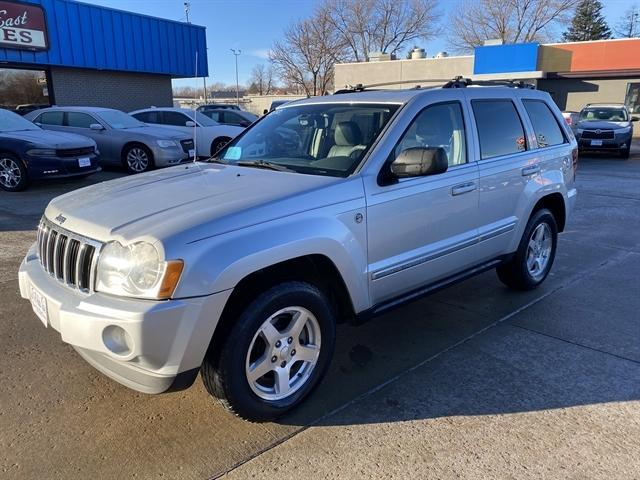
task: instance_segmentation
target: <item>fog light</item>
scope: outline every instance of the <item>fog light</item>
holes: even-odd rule
[[[133,341],[131,337],[123,328],[114,325],[110,325],[103,330],[102,336],[103,342],[109,351],[119,356],[127,356],[132,352],[133,346]]]

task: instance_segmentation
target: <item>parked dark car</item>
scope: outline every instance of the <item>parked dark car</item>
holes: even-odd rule
[[[625,104],[611,104],[587,104],[581,111],[575,129],[575,134],[580,151],[591,151],[612,153],[616,152],[623,158],[629,158],[633,134],[633,123],[640,119],[636,116],[631,116]]]
[[[207,106],[205,107],[199,107],[197,110],[219,124],[228,125],[233,125],[243,127],[247,127],[257,120],[258,116],[252,113],[240,110],[222,109]]]
[[[95,142],[89,138],[69,133],[46,131],[13,112],[0,109],[0,188],[12,192],[24,190],[31,180],[77,176],[85,176],[99,171],[97,146]]]

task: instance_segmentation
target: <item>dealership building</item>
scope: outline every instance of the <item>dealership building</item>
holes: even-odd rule
[[[587,103],[604,102],[626,103],[632,112],[640,113],[640,38],[551,44],[532,43],[487,45],[475,48],[474,55],[464,56],[451,56],[441,53],[434,58],[427,58],[422,49],[413,50],[411,59],[401,60],[392,60],[389,55],[379,55],[377,61],[338,64],[335,68],[335,83],[337,90],[347,85],[384,83],[389,88],[409,88],[416,85],[428,86],[443,80],[461,76],[478,80],[523,80],[537,85],[539,89],[549,92],[561,109],[578,111]]]
[[[137,14],[69,0],[36,0],[8,1],[0,0],[0,107],[14,108],[20,104],[42,104],[108,106],[128,111],[153,105],[172,106],[172,79],[208,76],[206,37],[204,27]]]

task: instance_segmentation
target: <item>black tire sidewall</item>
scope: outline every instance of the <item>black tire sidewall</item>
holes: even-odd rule
[[[155,165],[153,155],[150,149],[144,145],[140,144],[134,144],[126,147],[123,152],[122,159],[124,166],[130,174],[135,174],[144,173],[149,171],[153,169]],[[145,151],[149,160],[148,164],[145,170],[139,172],[132,170],[129,166],[128,162],[127,157],[130,151],[135,148],[139,148]]]
[[[533,214],[528,223],[515,256],[516,267],[520,270],[520,275],[527,288],[534,288],[541,284],[547,277],[554,263],[557,248],[558,232],[557,224],[553,215],[548,209],[540,209]],[[550,256],[544,274],[539,279],[534,279],[530,274],[527,267],[526,259],[529,241],[533,231],[542,223],[546,223],[550,228],[552,235],[552,246]]]
[[[210,149],[210,155],[213,156],[220,150],[228,143],[231,141],[231,138],[225,137],[217,137],[212,143]]]
[[[220,354],[217,371],[222,378],[223,388],[228,401],[235,412],[244,417],[257,420],[265,420],[277,418],[299,404],[318,384],[328,369],[333,354],[335,338],[335,315],[325,295],[313,285],[301,282],[287,282],[268,290],[249,305],[239,318],[237,324],[228,335]],[[321,334],[321,347],[318,360],[312,373],[306,384],[291,396],[281,400],[271,401],[262,399],[255,394],[248,383],[245,370],[247,352],[256,332],[266,319],[279,310],[290,306],[301,306],[311,311],[318,321]]]
[[[14,187],[10,188],[0,185],[0,189],[9,192],[18,192],[23,190],[27,187],[29,182],[28,173],[26,168],[22,160],[15,155],[7,153],[2,153],[0,156],[2,158],[7,158],[13,160],[18,166],[20,170],[21,174],[21,179],[19,183]]]

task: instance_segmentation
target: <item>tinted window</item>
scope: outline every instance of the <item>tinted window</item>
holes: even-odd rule
[[[510,100],[473,100],[472,105],[479,136],[481,157],[483,159],[520,152],[526,150],[526,143],[524,131],[520,118],[514,105]]]
[[[134,114],[133,116],[137,119],[143,122],[148,123],[152,123],[156,124],[161,123],[159,116],[159,112],[153,111],[151,112],[143,112]]]
[[[179,112],[167,111],[162,112],[163,118],[162,123],[166,125],[180,126],[184,127],[189,119],[183,114]]]
[[[40,116],[36,118],[35,122],[47,125],[52,125],[63,126],[63,119],[64,113],[61,111],[53,111],[51,112],[43,112]]]
[[[522,100],[533,126],[537,141],[539,147],[544,147],[558,145],[564,143],[564,137],[555,117],[547,105],[543,101],[527,100]]]
[[[420,147],[442,148],[446,154],[450,166],[466,163],[466,143],[463,116],[460,104],[456,102],[433,105],[426,108],[415,118],[396,147],[395,152],[395,157],[407,148]]]
[[[67,124],[69,127],[84,128],[90,128],[90,125],[98,123],[93,117],[87,114],[79,112],[67,112]]]
[[[214,121],[221,123],[223,123],[222,120],[222,112],[220,111],[212,110],[208,110],[203,112],[203,113]]]
[[[228,124],[235,124],[237,125],[243,122],[243,118],[241,116],[234,113],[230,110],[227,111],[223,113],[224,121],[223,123]]]

